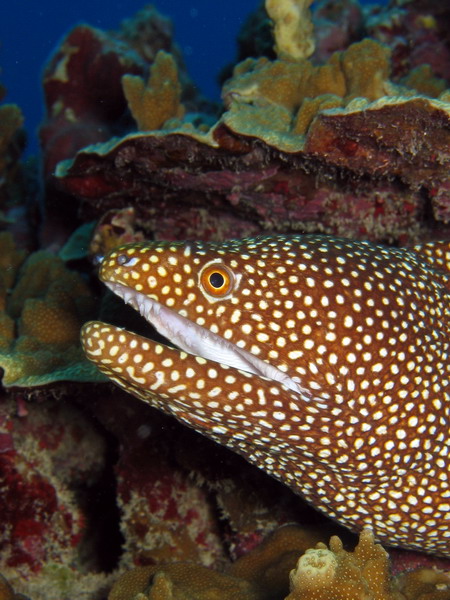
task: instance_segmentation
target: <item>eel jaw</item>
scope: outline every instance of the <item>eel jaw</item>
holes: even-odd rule
[[[218,335],[190,320],[153,299],[126,286],[113,282],[105,282],[108,288],[136,310],[161,334],[177,347],[186,352],[225,365],[261,376],[280,383],[296,393],[309,395],[307,391],[296,381],[285,373],[249,352],[239,347]]]

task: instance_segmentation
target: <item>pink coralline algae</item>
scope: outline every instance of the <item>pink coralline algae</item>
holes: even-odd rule
[[[16,588],[28,591],[38,584],[43,573],[53,570],[83,568],[83,564],[91,567],[84,556],[85,537],[88,527],[88,515],[82,497],[84,489],[95,483],[103,468],[105,451],[104,441],[81,412],[71,405],[48,400],[40,403],[23,403],[19,396],[3,393],[0,398],[0,538],[1,570]]]

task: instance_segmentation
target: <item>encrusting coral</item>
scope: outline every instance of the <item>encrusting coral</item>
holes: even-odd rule
[[[177,117],[181,118],[184,113],[184,108],[181,102],[182,87],[178,77],[178,70],[177,65],[172,55],[164,51],[160,50],[157,54],[154,62],[150,69],[150,74],[146,85],[140,76],[124,75],[122,79],[123,90],[130,110],[140,130],[154,130],[163,128],[167,120]]]
[[[288,113],[280,112],[280,119],[273,121],[267,120],[263,127],[302,136],[306,134],[316,114],[332,108],[345,107],[355,98],[363,98],[371,102],[388,95],[394,95],[399,90],[389,81],[390,63],[390,50],[385,46],[369,38],[350,46],[344,51],[334,53],[326,64],[317,66],[305,59],[295,62],[280,60],[270,61],[266,58],[248,59],[235,67],[232,78],[225,83],[222,92],[225,102],[233,113],[227,121],[233,123],[233,127],[250,132],[253,126],[254,132],[261,132],[261,114],[265,107],[277,106],[287,109]],[[273,85],[273,79],[277,79],[277,86]],[[297,143],[301,148],[301,138]],[[306,120],[304,113],[309,114]],[[244,117],[247,121],[244,127]]]
[[[174,563],[163,565],[138,568],[127,573],[117,582],[108,596],[108,600],[169,600],[260,600],[260,596],[249,582],[216,572],[202,566],[188,563]]]
[[[79,342],[79,329],[87,317],[93,314],[95,305],[90,291],[80,275],[68,270],[61,259],[44,251],[36,252],[27,257],[25,252],[17,249],[9,233],[0,233],[0,240],[0,340],[0,367],[4,370],[2,381],[4,387],[16,386],[29,387],[62,380],[83,381],[101,381],[84,358]]]

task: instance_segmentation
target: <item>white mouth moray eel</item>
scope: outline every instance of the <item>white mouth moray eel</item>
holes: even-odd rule
[[[279,236],[219,242],[149,242],[120,247],[103,259],[99,275],[109,288],[153,324],[176,348],[170,347],[105,323],[89,322],[82,329],[82,341],[87,357],[118,386],[240,454],[293,489],[318,509],[353,531],[371,528],[380,542],[450,557],[450,443],[449,328],[450,244],[432,241],[407,250],[317,235]]]

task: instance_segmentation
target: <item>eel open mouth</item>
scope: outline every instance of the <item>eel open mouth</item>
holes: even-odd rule
[[[110,282],[105,282],[108,288],[136,310],[161,334],[177,347],[186,352],[219,363],[264,377],[280,383],[295,392],[305,394],[306,390],[302,388],[300,384],[279,369],[263,361],[256,356],[190,320],[153,299],[121,284]]]

